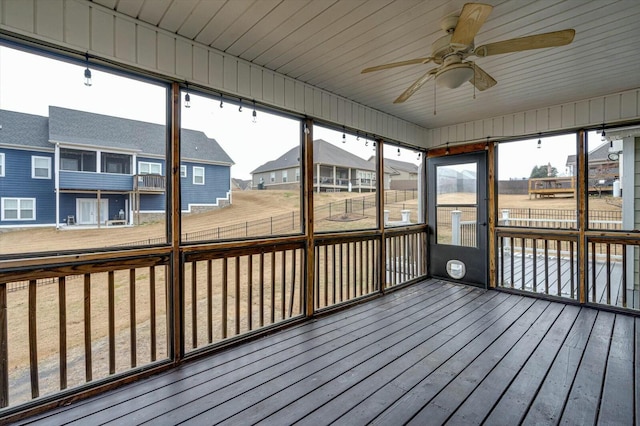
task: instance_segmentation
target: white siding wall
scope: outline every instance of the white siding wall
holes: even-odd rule
[[[487,137],[498,138],[528,135],[535,136],[540,133],[580,128],[580,127],[601,126],[604,120],[607,125],[640,118],[640,88],[628,91],[580,101],[568,103],[481,120],[428,130],[428,147],[434,147],[450,143],[465,141],[477,141],[486,139]]]
[[[125,16],[84,0],[0,0],[0,29],[34,38],[89,54],[165,75],[173,79],[184,80],[284,109],[360,130],[369,133],[419,146],[425,146],[427,133],[426,129],[250,63],[179,36]]]

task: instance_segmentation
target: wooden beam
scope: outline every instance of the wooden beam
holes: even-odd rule
[[[578,230],[579,234],[578,245],[578,256],[579,274],[578,278],[579,294],[579,303],[586,303],[587,281],[587,276],[586,271],[588,267],[587,262],[587,248],[585,232],[588,225],[586,216],[587,204],[587,183],[588,175],[586,159],[587,134],[585,130],[578,131],[578,139],[577,144],[578,146],[577,159],[579,182],[577,193],[578,199]]]
[[[496,161],[495,145],[492,143],[487,144],[487,153],[488,173],[487,177],[488,185],[488,200],[487,204],[488,212],[488,244],[489,276],[489,287],[494,288],[497,282],[497,270],[496,261],[497,257],[496,246],[496,233],[495,235],[496,222],[497,202],[496,193],[497,183],[495,171]]]
[[[182,290],[184,283],[184,276],[182,272],[183,264],[180,258],[181,228],[180,185],[180,98],[180,87],[175,81],[171,86],[169,111],[170,135],[168,143],[168,156],[170,163],[169,169],[170,173],[169,188],[167,193],[171,193],[170,204],[167,206],[170,210],[168,233],[172,250],[171,259],[171,279],[167,285],[167,289],[170,312],[171,324],[169,335],[170,356],[174,363],[179,363],[184,355],[184,294]]]
[[[304,282],[306,295],[305,302],[305,315],[309,317],[313,315],[314,311],[314,273],[315,269],[314,224],[314,206],[313,177],[314,173],[313,162],[313,119],[306,119],[303,124],[302,165],[302,169],[304,173],[303,208],[305,220],[306,252],[306,260],[305,264],[306,274],[306,278]]]

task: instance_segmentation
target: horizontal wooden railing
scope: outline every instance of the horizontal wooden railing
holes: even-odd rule
[[[168,358],[167,339],[167,269],[170,257],[168,249],[162,250],[156,249],[138,253],[90,255],[80,261],[69,261],[82,256],[43,259],[36,265],[18,261],[3,262],[0,272],[0,407],[14,405],[156,362]],[[20,282],[27,282],[27,290],[10,292],[6,290]],[[46,286],[37,285],[40,280],[52,280],[54,284]]]
[[[577,232],[557,233],[542,232],[535,230],[517,230],[501,228],[496,230],[497,240],[498,267],[497,276],[497,286],[500,287],[577,300],[578,296],[578,266],[577,262],[578,236]]]

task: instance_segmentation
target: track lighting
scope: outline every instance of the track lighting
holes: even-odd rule
[[[90,69],[89,68],[89,60],[88,51],[85,55],[86,63],[86,68],[84,71],[84,85],[88,87],[92,86],[92,74]]]

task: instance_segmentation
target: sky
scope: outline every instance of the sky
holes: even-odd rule
[[[160,124],[164,124],[166,117],[166,87],[159,85],[151,84],[101,71],[92,67],[92,87],[85,86],[83,75],[85,66],[67,63],[0,46],[0,109],[9,110],[47,116],[49,104],[58,106]],[[257,110],[256,124],[252,122],[252,104],[245,101],[242,112],[238,112],[238,105],[227,102],[220,109],[219,100],[191,94],[191,108],[182,108],[182,127],[203,131],[207,136],[216,140],[235,162],[231,172],[233,178],[250,179],[250,172],[262,164],[278,157],[300,142],[299,121]],[[566,160],[568,155],[575,154],[575,134],[542,138],[541,148],[537,148],[537,139],[500,144],[498,174],[500,179],[519,179],[528,177],[533,167],[550,163],[562,175],[566,173]],[[357,140],[355,135],[347,134],[344,144],[341,132],[314,126],[314,138],[321,138],[365,159],[374,154],[373,142],[366,144],[363,135]],[[419,164],[416,152],[402,148],[400,157],[396,153],[398,148],[394,147],[385,153],[387,157]]]

